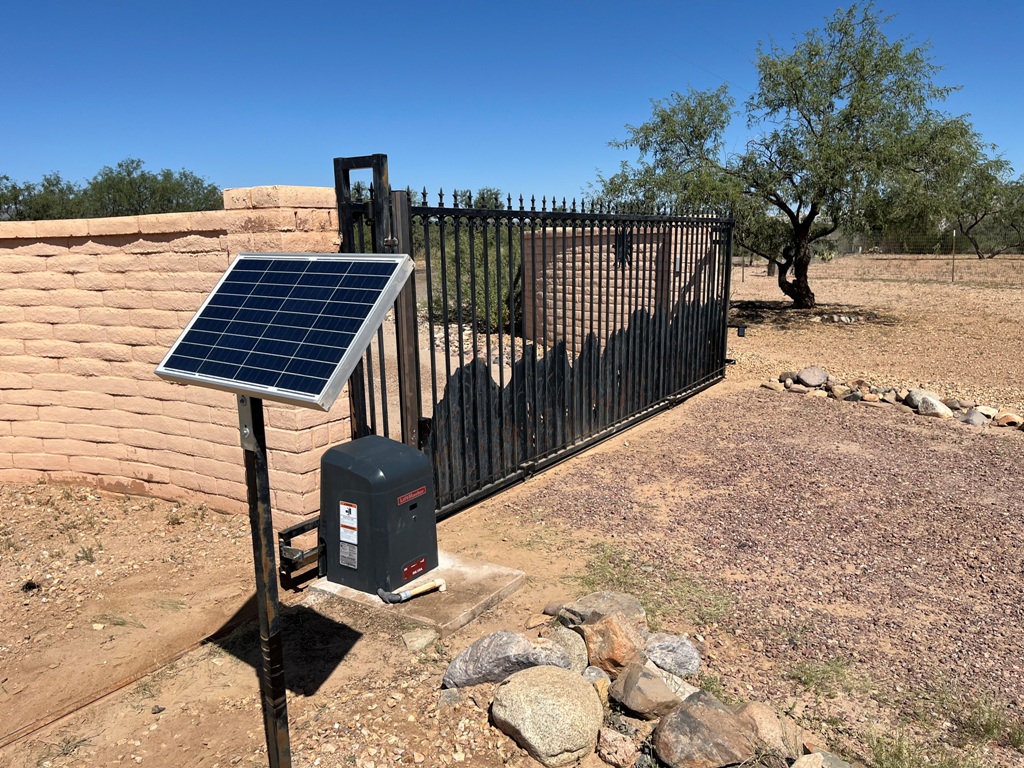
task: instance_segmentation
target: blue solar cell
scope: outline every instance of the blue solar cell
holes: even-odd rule
[[[236,260],[157,369],[157,374],[174,381],[199,384],[328,409],[413,268],[407,256],[391,257],[345,255],[243,254]]]

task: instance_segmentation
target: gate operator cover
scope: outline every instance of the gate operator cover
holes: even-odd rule
[[[321,508],[319,537],[326,563],[325,574],[328,580],[363,592],[375,593],[379,588],[391,593],[418,576],[438,566],[435,503],[431,463],[428,457],[416,449],[378,435],[371,435],[327,449],[321,459]]]

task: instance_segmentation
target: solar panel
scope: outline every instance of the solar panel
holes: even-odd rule
[[[277,254],[239,254],[156,369],[156,374],[166,380],[209,387],[328,411],[414,268],[409,256],[350,254]]]

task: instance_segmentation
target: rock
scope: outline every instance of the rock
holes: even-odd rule
[[[732,709],[737,717],[747,722],[751,733],[758,743],[771,752],[789,759],[795,759],[803,753],[802,744],[811,735],[791,718],[781,715],[770,706],[761,702],[747,702]]]
[[[631,768],[637,761],[639,753],[633,741],[628,737],[610,728],[602,727],[598,733],[597,753],[604,762],[616,768]]]
[[[896,405],[898,403],[897,394],[894,390],[888,390],[881,395],[881,401],[892,405]]]
[[[558,667],[540,666],[516,672],[497,689],[491,707],[491,715],[495,725],[542,764],[551,768],[572,764],[594,751],[603,718],[603,709],[595,689],[579,675]]]
[[[692,685],[681,677],[673,674],[659,667],[652,661],[648,659],[645,664],[649,669],[659,675],[672,692],[681,700],[684,700],[693,694],[698,692],[700,689]]]
[[[813,388],[819,387],[825,384],[828,378],[827,372],[816,366],[810,366],[799,371],[796,376],[796,380],[805,386]]]
[[[597,667],[589,666],[584,671],[582,675],[583,679],[591,683],[598,694],[603,706],[607,707],[609,703],[609,693],[611,682],[610,676],[603,670]]]
[[[956,411],[964,409],[964,407],[960,401],[956,397],[952,397],[946,399],[941,402],[952,411]]]
[[[654,720],[668,713],[681,703],[681,699],[674,694],[658,673],[639,662],[633,662],[622,671],[609,690],[609,697],[643,719]]]
[[[701,659],[697,649],[688,637],[658,632],[651,635],[644,646],[644,652],[647,658],[660,668],[667,671],[676,676],[683,677],[696,674],[699,668]]]
[[[634,621],[641,629],[646,630],[646,613],[638,599],[629,594],[610,591],[602,591],[587,595],[563,607],[558,616],[558,620],[566,626],[573,627],[590,620],[596,621],[604,616],[619,614]]]
[[[913,389],[908,392],[906,396],[902,399],[904,404],[915,409],[919,409],[919,404],[922,398],[929,397],[941,404],[942,398],[936,393],[932,391],[921,389]]]
[[[709,692],[701,691],[689,698],[662,719],[655,730],[653,742],[657,757],[671,768],[718,768],[754,759],[754,750],[750,733],[743,722]]]
[[[791,388],[794,384],[795,383],[793,379],[789,378],[787,378],[784,383],[784,386],[787,390]]]
[[[796,760],[789,768],[853,768],[851,764],[831,753],[823,751],[817,751],[803,756]]]
[[[534,629],[548,623],[550,617],[545,614],[535,614],[528,619],[525,625],[525,629]]]
[[[975,409],[984,415],[989,418],[993,418],[1000,411],[995,408],[990,406],[980,405],[976,405]]]
[[[646,637],[633,622],[619,614],[602,617],[598,622],[586,622],[576,629],[581,632],[586,643],[590,664],[604,670],[614,679],[621,669],[637,657],[645,645]]]
[[[549,640],[541,639],[535,644],[519,633],[504,630],[489,634],[479,639],[457,656],[448,666],[443,678],[444,688],[455,688],[490,682],[501,682],[514,673],[530,667],[549,665],[569,669],[571,662],[569,655],[564,649]]]
[[[992,419],[993,425],[1003,427],[1009,427],[1020,428],[1024,423],[1024,417],[1012,411],[1006,410],[997,412]]]
[[[917,402],[917,409],[919,414],[923,416],[930,416],[944,419],[949,418],[953,415],[951,410],[945,405],[937,399],[928,395],[923,395]]]
[[[795,383],[789,387],[788,392],[796,394],[806,394],[810,390],[805,386],[801,384]]]
[[[778,378],[778,382],[785,384],[785,382],[790,381],[791,383],[797,379],[798,373],[791,371],[787,371],[780,374]]]
[[[557,616],[564,604],[564,602],[558,601],[554,601],[547,604],[543,609],[543,613],[548,616]]]
[[[981,426],[985,425],[989,422],[989,418],[984,415],[981,411],[976,408],[971,408],[965,413],[958,416],[959,421],[972,426]]]
[[[835,384],[829,389],[833,397],[838,400],[843,400],[852,392],[851,388],[841,384]]]
[[[165,711],[165,707],[158,705],[154,705],[151,709],[151,714],[159,714]]]
[[[812,397],[827,398],[829,393],[823,389],[813,389],[806,393],[808,397]]]
[[[843,400],[849,402],[859,402],[863,399],[864,395],[858,390],[852,390]]]
[[[858,378],[850,382],[849,386],[853,389],[860,392],[863,394],[871,392],[872,386],[870,382],[862,378]]]
[[[784,391],[785,387],[782,383],[774,381],[770,381],[761,383],[761,387],[774,391],[779,392]]]
[[[862,395],[862,402],[872,402],[876,403],[881,401],[880,395],[876,393],[869,392]]]
[[[465,697],[460,689],[451,688],[441,689],[438,701],[438,707],[441,709],[447,709],[452,708],[463,702]]]
[[[401,636],[406,648],[410,651],[417,653],[433,645],[439,637],[437,631],[430,629],[419,629],[406,632]]]
[[[580,634],[559,624],[555,624],[542,631],[542,636],[553,642],[565,650],[569,657],[570,661],[569,669],[579,674],[583,673],[588,667],[588,653],[586,643]]]

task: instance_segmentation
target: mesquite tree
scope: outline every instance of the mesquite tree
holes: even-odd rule
[[[813,307],[816,300],[807,279],[815,244],[843,225],[859,226],[867,199],[929,163],[934,141],[948,134],[949,123],[960,122],[937,112],[934,106],[952,90],[932,83],[938,68],[931,63],[926,47],[888,38],[883,29],[888,20],[870,4],[838,11],[822,28],[809,31],[788,50],[773,43],[757,50],[758,87],[741,109],[752,137],[740,153],[726,152],[724,134],[737,111],[725,85],[714,91],[691,91],[653,102],[653,118],[638,126],[627,126],[629,138],[612,145],[640,151],[636,164],[623,163],[619,173],[601,181],[603,193],[612,198],[728,206],[737,217],[736,244],[779,265],[778,285],[799,309]]]

